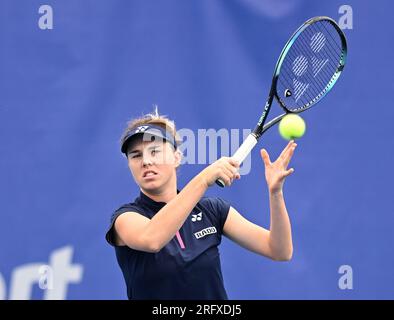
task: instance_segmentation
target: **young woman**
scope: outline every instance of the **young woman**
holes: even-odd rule
[[[181,191],[177,189],[177,168],[180,164],[182,155],[178,148],[180,142],[173,122],[155,112],[130,122],[121,139],[121,150],[127,157],[128,165],[134,179],[140,190],[139,196],[131,203],[125,204],[114,212],[106,238],[109,243],[115,247],[117,259],[126,281],[128,299],[227,299],[226,291],[224,287],[218,248],[222,234],[250,251],[277,261],[286,261],[291,259],[293,250],[292,244],[291,227],[283,195],[283,185],[286,177],[293,173],[293,169],[287,169],[296,147],[295,141],[290,141],[276,161],[271,163],[268,153],[262,148],[261,154],[265,167],[265,176],[269,191],[270,211],[270,230],[265,229],[247,220],[224,199],[204,196],[207,189],[219,178],[229,187],[235,179],[241,178],[238,172],[239,164],[230,157],[223,157],[207,167],[194,177]]]

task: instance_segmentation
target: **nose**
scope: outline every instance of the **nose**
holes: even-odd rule
[[[143,156],[143,160],[142,162],[144,167],[147,166],[151,165],[153,164],[152,157],[151,159],[150,155],[146,154],[144,155]]]

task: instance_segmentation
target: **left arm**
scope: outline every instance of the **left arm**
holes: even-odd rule
[[[270,208],[271,216],[270,235],[269,242],[270,248],[276,258],[275,260],[280,260],[287,261],[291,259],[293,252],[292,238],[290,221],[284,201],[283,192],[274,193],[270,192],[269,199],[270,197]]]
[[[293,141],[290,141],[276,161],[271,163],[268,153],[263,149],[260,151],[265,165],[265,174],[269,191],[270,211],[270,230],[261,227],[245,219],[241,214],[231,207],[228,214],[224,227],[224,235],[249,250],[272,259],[280,261],[287,261],[291,259],[293,250],[290,220],[287,211],[283,195],[283,185],[285,178],[294,172],[293,168],[287,170],[287,167],[294,152],[296,145]]]

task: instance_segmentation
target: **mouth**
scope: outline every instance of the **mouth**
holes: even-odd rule
[[[143,178],[149,178],[153,177],[157,175],[157,172],[156,172],[152,170],[149,170],[145,172],[144,171]]]

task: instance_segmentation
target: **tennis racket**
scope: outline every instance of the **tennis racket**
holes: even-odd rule
[[[248,136],[232,157],[241,164],[257,143],[262,134],[282,119],[286,114],[302,112],[310,108],[318,102],[331,90],[338,79],[345,65],[347,53],[347,42],[343,32],[333,19],[325,16],[319,16],[310,19],[298,28],[283,48],[275,67],[270,91],[261,116],[255,128]],[[285,112],[265,124],[265,123],[274,97]],[[221,188],[225,186],[223,180],[219,179],[215,181]]]

